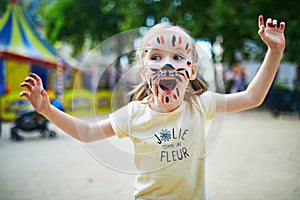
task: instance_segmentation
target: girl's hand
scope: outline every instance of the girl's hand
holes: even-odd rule
[[[42,82],[39,76],[31,72],[29,76],[25,78],[24,82],[22,82],[20,86],[28,89],[28,91],[24,91],[20,92],[20,96],[22,97],[26,97],[30,102],[36,111],[41,114],[45,114],[50,107],[50,101],[48,96],[46,92],[43,87]]]
[[[285,39],[284,35],[285,23],[283,22],[280,23],[278,28],[277,20],[275,19],[268,18],[266,22],[266,24],[264,24],[264,19],[262,15],[261,14],[258,18],[258,23],[259,29],[258,33],[261,38],[263,41],[270,49],[279,50],[283,51],[285,48]]]

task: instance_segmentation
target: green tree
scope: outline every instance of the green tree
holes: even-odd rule
[[[1,18],[4,13],[6,9],[9,2],[9,0],[1,0],[0,3],[0,16]]]
[[[266,17],[275,17],[280,21],[285,21],[287,26],[285,31],[286,39],[287,47],[286,45],[285,55],[284,59],[290,61],[298,63],[300,63],[300,58],[299,53],[300,55],[300,31],[299,27],[300,21],[298,8],[300,7],[300,2],[298,1],[279,1],[263,0],[259,0],[257,3],[257,7],[259,10],[259,12],[264,13]]]
[[[280,21],[284,20],[287,24],[286,33],[287,46],[284,57],[285,60],[300,63],[299,50],[300,33],[299,24],[298,9],[300,2],[286,1],[256,0],[150,0],[63,0],[59,1],[47,0],[43,0],[44,5],[40,11],[46,22],[45,28],[47,37],[52,43],[59,41],[66,41],[74,45],[75,53],[80,51],[84,43],[86,38],[90,38],[92,42],[92,46],[120,32],[153,24],[167,19],[174,24],[183,26],[190,31],[193,37],[198,38],[207,38],[213,42],[218,35],[223,36],[224,57],[224,61],[230,61],[235,58],[236,52],[240,52],[243,58],[247,58],[254,53],[258,58],[263,57],[265,45],[261,42],[257,34],[257,18],[260,13],[266,17],[273,17]],[[3,0],[0,4],[0,15],[4,5],[9,0]],[[247,47],[247,42],[253,47]]]
[[[43,15],[46,20],[45,30],[47,38],[53,43],[57,41],[65,41],[73,45],[76,53],[80,51],[84,43],[86,38],[90,39],[93,45],[103,40],[108,37],[118,33],[118,25],[116,22],[121,20],[120,16],[117,14],[116,9],[108,9],[109,6],[104,4],[104,2],[100,1],[78,0],[63,0],[56,3],[50,6],[43,6]]]

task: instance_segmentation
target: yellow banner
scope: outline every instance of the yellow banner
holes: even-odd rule
[[[7,87],[9,90],[9,92],[19,92],[23,90],[20,86],[20,83],[24,81],[25,77],[29,75],[30,69],[30,64],[28,63],[23,63],[18,61],[12,60],[6,60],[6,81]]]

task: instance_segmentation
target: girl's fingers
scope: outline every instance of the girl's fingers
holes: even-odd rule
[[[275,19],[272,20],[271,18],[268,18],[266,22],[266,27],[278,28],[281,30],[284,30],[285,28],[285,22],[281,22],[279,25],[279,28],[278,26],[278,21]],[[263,15],[260,15],[258,19],[258,25],[260,29],[263,29],[265,27]]]
[[[285,28],[285,22],[281,22],[279,26],[279,29],[284,30]]]
[[[258,28],[259,26],[258,34],[262,34],[264,31],[265,26],[264,23],[264,19],[263,15],[260,15],[258,18]]]
[[[33,86],[37,85],[36,84],[36,80],[34,78],[30,77],[26,77],[25,80],[25,82],[29,83]]]
[[[37,85],[42,85],[42,82],[39,76],[34,73],[30,73],[30,77],[31,77],[35,80]]]
[[[272,27],[273,26],[272,23],[272,19],[270,18],[268,18],[266,22],[266,26],[268,27]]]
[[[272,26],[276,28],[277,28],[277,20],[275,18],[272,22]]]
[[[41,93],[42,97],[46,97],[47,96],[47,92],[43,89],[42,88]]]
[[[19,93],[20,97],[24,97],[28,98],[29,97],[29,93],[24,91],[22,91],[21,93],[20,91],[20,95]]]
[[[260,15],[258,19],[258,26],[260,29],[263,24],[264,26],[264,20],[263,15]]]
[[[32,85],[27,82],[23,82],[19,85],[22,87],[26,87],[29,91],[32,91],[33,87]]]

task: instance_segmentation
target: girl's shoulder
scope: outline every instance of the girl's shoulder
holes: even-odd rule
[[[199,95],[194,95],[191,97],[192,101],[192,103],[201,104],[208,104],[213,102],[214,100],[215,102],[215,96],[214,98],[213,92],[208,90],[209,91],[206,91],[203,93]]]
[[[211,91],[207,91],[199,95],[194,95],[191,99],[191,106],[195,107],[195,109],[208,119],[211,119],[213,116],[215,112],[216,108],[216,100],[214,94],[215,93]]]
[[[139,115],[139,114],[147,112],[147,110],[149,110],[150,109],[147,103],[146,99],[142,99],[144,100],[140,100],[130,101],[128,104],[118,110],[123,110],[123,112],[126,111],[130,117],[133,117],[135,115]]]

